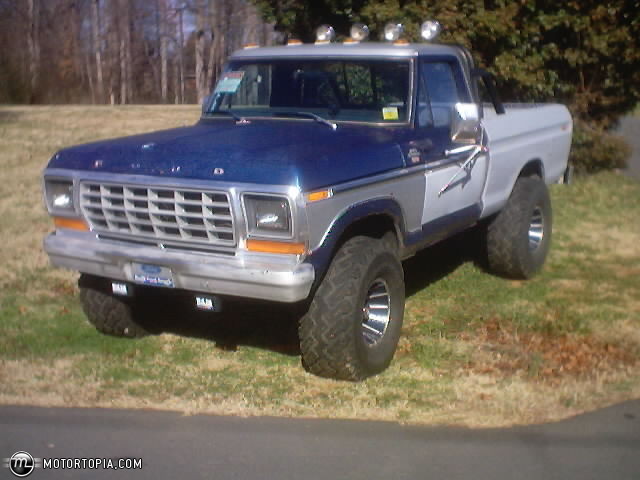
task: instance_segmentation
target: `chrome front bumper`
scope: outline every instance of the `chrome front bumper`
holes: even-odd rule
[[[111,242],[99,239],[91,232],[65,232],[50,233],[44,240],[44,248],[54,266],[112,279],[134,283],[132,268],[133,262],[162,266],[171,269],[175,288],[205,293],[243,297],[290,303],[308,298],[315,276],[314,268],[310,264],[295,262],[286,257],[279,261],[271,261],[275,255],[243,255],[231,256],[183,251],[163,250],[156,247],[119,242]]]

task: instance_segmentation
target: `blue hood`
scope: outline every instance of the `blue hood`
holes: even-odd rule
[[[296,185],[307,191],[371,175],[404,166],[404,161],[399,144],[406,133],[406,129],[341,124],[335,132],[323,124],[312,121],[254,120],[248,125],[236,125],[234,121],[223,119],[202,120],[194,126],[161,131],[81,145],[61,150],[49,163],[49,168],[57,168],[121,174],[128,174],[279,185]],[[213,175],[213,169],[223,169],[223,175]]]

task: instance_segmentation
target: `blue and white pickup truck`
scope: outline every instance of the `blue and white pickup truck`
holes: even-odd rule
[[[301,308],[299,335],[303,366],[314,375],[356,381],[385,370],[394,355],[403,322],[405,295],[402,261],[426,247],[479,223],[484,226],[489,268],[507,277],[528,278],[542,267],[550,245],[552,214],[547,185],[561,180],[567,168],[572,128],[571,116],[564,106],[549,104],[500,104],[489,74],[474,67],[470,53],[460,46],[432,43],[408,44],[388,28],[390,42],[364,42],[366,26],[358,25],[346,42],[331,42],[331,28],[323,28],[315,45],[292,41],[286,46],[243,49],[232,55],[196,125],[66,148],[55,154],[44,171],[44,200],[57,228],[43,242],[52,264],[80,272],[80,298],[89,321],[106,334],[135,337],[147,333],[135,318],[140,306],[140,290],[180,289],[192,295],[194,308],[220,311],[227,296],[291,303]],[[479,92],[482,85],[493,102],[483,104]]]

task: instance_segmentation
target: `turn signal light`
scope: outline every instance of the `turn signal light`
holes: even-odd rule
[[[77,219],[68,218],[60,217],[53,217],[55,228],[61,228],[77,230],[84,231],[88,231],[89,229],[84,221]]]
[[[246,245],[247,250],[255,252],[286,254],[295,254],[300,255],[305,253],[306,249],[304,243],[279,242],[275,241],[251,240],[247,240]]]
[[[328,190],[318,191],[310,193],[307,194],[307,199],[309,202],[313,202],[329,198],[332,196],[332,190]]]

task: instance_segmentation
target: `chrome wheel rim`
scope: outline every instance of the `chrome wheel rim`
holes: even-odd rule
[[[541,208],[537,206],[534,210],[532,214],[528,231],[528,235],[529,247],[530,251],[534,251],[538,249],[543,240],[544,236],[544,216],[543,212]]]
[[[363,314],[362,327],[361,327],[363,338],[366,344],[372,346],[380,342],[385,333],[390,321],[390,304],[391,300],[388,286],[384,280],[380,279],[376,279],[369,288],[365,298],[362,310]]]

